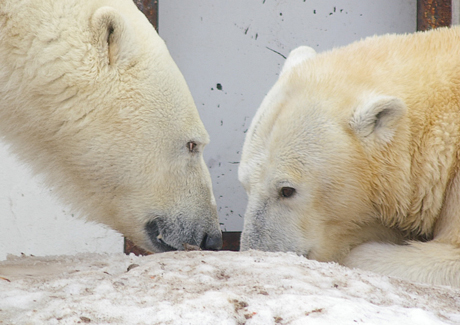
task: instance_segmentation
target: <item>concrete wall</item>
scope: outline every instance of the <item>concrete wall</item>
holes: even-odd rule
[[[300,45],[309,45],[319,52],[347,44],[364,37],[376,34],[414,32],[416,28],[416,0],[375,0],[371,1],[353,0],[197,0],[193,1],[165,0],[159,2],[159,32],[166,42],[173,57],[187,80],[198,109],[211,138],[211,142],[205,151],[205,159],[210,169],[223,230],[238,231],[242,230],[246,201],[246,196],[237,179],[238,164],[245,133],[258,106],[276,80],[284,59],[292,49]]]
[[[123,248],[123,240],[120,234],[104,226],[86,222],[74,214],[68,208],[57,202],[51,190],[45,187],[40,177],[33,177],[27,167],[17,161],[8,151],[7,146],[0,142],[0,260],[6,259],[7,254],[20,255],[21,253],[39,256],[49,255],[72,254],[83,252],[121,252]]]
[[[369,35],[391,32],[415,32],[416,11],[416,0],[375,0],[371,1],[347,0],[198,0],[192,1],[160,0],[159,18],[160,34],[166,41],[173,56],[188,82],[203,120],[213,140],[205,152],[205,158],[211,172],[223,230],[241,231],[247,197],[237,181],[237,171],[244,135],[257,108],[263,97],[276,80],[279,70],[290,50],[300,45],[309,45],[320,51],[343,45]],[[28,169],[17,162],[8,152],[7,147],[0,142],[0,261],[10,254],[17,255],[21,253],[39,255],[72,254],[80,252],[122,252],[122,239],[120,235],[102,226],[86,223],[73,214],[68,208],[55,201],[50,190],[44,187],[39,177],[32,177]]]
[[[460,23],[460,0],[452,0],[452,25],[459,25]]]

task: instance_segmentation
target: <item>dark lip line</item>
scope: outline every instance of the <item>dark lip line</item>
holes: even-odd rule
[[[156,243],[152,243],[155,245],[155,244],[161,247],[163,251],[177,251],[178,249],[166,243],[163,239],[159,238],[157,238]]]
[[[163,236],[157,223],[159,220],[161,223],[161,218],[162,217],[158,216],[157,217],[150,221],[154,224],[156,229],[153,231],[149,231],[147,228],[147,236],[149,241],[155,250],[156,251],[162,252],[173,251],[177,251],[178,249],[170,245],[164,241]]]

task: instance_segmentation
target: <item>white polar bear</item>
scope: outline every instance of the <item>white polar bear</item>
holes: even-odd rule
[[[209,173],[202,157],[202,152],[209,139],[184,79],[169,54],[165,45],[148,21],[131,0],[98,0],[94,1],[72,0],[1,0],[0,6],[0,133],[11,145],[12,150],[38,173],[43,173],[50,185],[56,188],[63,200],[95,221],[103,223],[122,233],[139,245],[151,251],[163,251],[183,248],[183,244],[196,245],[206,249],[221,248],[222,240]]]
[[[460,27],[406,35],[389,35],[371,38],[317,55],[310,48],[302,47],[293,51],[288,58],[277,82],[267,95],[253,120],[245,141],[238,176],[249,196],[242,239],[242,249],[257,249],[271,251],[293,251],[319,261],[336,261],[346,265],[427,283],[460,286]]]

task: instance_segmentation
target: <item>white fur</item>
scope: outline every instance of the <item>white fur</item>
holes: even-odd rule
[[[312,48],[307,46],[301,46],[291,51],[286,60],[281,71],[280,76],[283,75],[286,71],[290,71],[295,67],[302,63],[303,62],[312,58],[316,55],[316,51]]]
[[[302,54],[306,49],[295,50],[289,57],[277,82],[266,96],[254,118],[245,139],[238,176],[249,196],[241,244],[242,249],[292,251],[320,261],[333,261],[398,277],[435,284],[460,286],[460,117],[458,104],[460,100],[460,42],[460,27],[410,35],[389,35],[370,38],[338,49],[312,56]],[[293,196],[283,197],[283,187],[295,188]]]
[[[362,141],[373,143],[379,143],[383,145],[389,143],[392,139],[396,131],[398,123],[401,118],[406,112],[406,108],[403,102],[398,98],[387,96],[379,96],[374,95],[366,99],[365,104],[361,105],[356,109],[350,122],[350,125],[354,132],[361,137]]]
[[[363,269],[387,275],[406,279],[414,281],[442,285],[448,284],[452,286],[460,287],[460,264],[459,260],[460,252],[460,248],[449,244],[440,243],[432,241],[427,243],[415,242],[411,242],[406,245],[398,245],[383,243],[372,242],[361,245],[353,249],[343,262],[344,266]]]
[[[55,187],[63,200],[82,212],[92,220],[107,224],[148,250],[181,249],[184,243],[200,245],[205,238],[217,247],[221,237],[209,173],[202,157],[202,150],[209,140],[184,79],[169,54],[165,45],[146,18],[130,0],[39,0],[35,1],[15,0],[3,0],[0,6],[0,133],[11,144],[14,152],[37,172],[45,174],[50,185]],[[189,151],[191,141],[197,145]]]

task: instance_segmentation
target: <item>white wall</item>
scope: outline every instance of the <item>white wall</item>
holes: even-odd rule
[[[460,0],[452,0],[452,25],[456,25],[460,24]]]
[[[193,1],[161,0],[159,12],[160,35],[165,39],[173,56],[188,82],[203,120],[213,140],[205,152],[205,158],[211,172],[223,230],[231,231],[241,230],[246,202],[246,197],[237,180],[237,171],[244,135],[257,108],[263,97],[275,81],[284,59],[291,49],[303,44],[310,45],[320,51],[349,43],[364,36],[389,32],[413,32],[416,25],[416,0],[375,0],[371,1],[291,0],[197,0]],[[101,226],[86,223],[72,214],[69,209],[56,202],[49,189],[44,187],[39,177],[32,177],[27,168],[19,164],[7,151],[5,146],[0,142],[0,260],[4,259],[8,253],[17,255],[21,253],[38,255],[73,254],[80,252],[122,252],[122,239],[120,235]]]
[[[241,231],[246,203],[246,196],[237,179],[238,164],[245,133],[256,110],[265,95],[276,80],[279,71],[290,50],[300,45],[309,45],[320,51],[347,44],[363,37],[375,34],[412,32],[416,31],[416,0],[375,0],[371,1],[355,0],[200,0],[191,1],[171,0],[159,0],[159,32],[166,42],[173,57],[186,78],[205,125],[211,137],[211,143],[205,151],[205,159],[210,169],[223,230],[232,231]],[[217,84],[223,88],[218,90]]]
[[[68,208],[58,203],[52,194],[51,190],[45,187],[39,176],[32,177],[29,169],[17,161],[14,156],[10,155],[5,144],[0,141],[0,260],[4,260],[8,254],[19,255],[23,253],[39,256],[64,254],[70,255],[82,252],[123,252],[123,240],[121,235],[106,227],[92,223],[87,223],[73,214]]]

